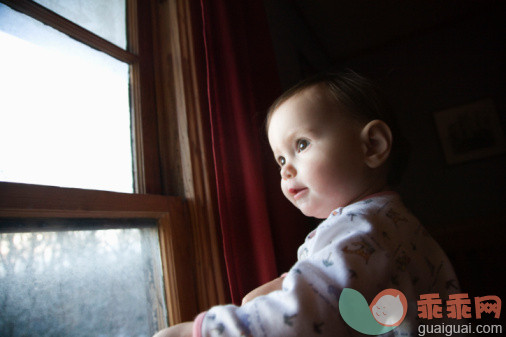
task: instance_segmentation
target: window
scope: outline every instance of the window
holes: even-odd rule
[[[117,240],[123,242],[140,238],[141,242],[131,244],[132,248],[142,244],[147,237],[157,251],[143,263],[143,277],[160,274],[154,266],[159,257],[162,265],[163,295],[155,294],[149,301],[152,313],[142,316],[154,318],[138,332],[91,327],[89,336],[98,331],[104,335],[147,335],[167,325],[191,319],[200,311],[225,300],[215,220],[213,193],[213,178],[206,149],[200,109],[193,51],[192,18],[194,11],[185,0],[163,1],[126,0],[123,11],[100,8],[98,22],[103,22],[103,14],[125,16],[126,34],[104,34],[103,26],[96,27],[72,15],[76,12],[93,15],[88,1],[58,1],[0,0],[1,14],[8,12],[34,25],[44,24],[44,29],[74,45],[68,48],[74,53],[82,50],[101,57],[85,56],[86,61],[102,59],[113,68],[120,87],[118,98],[121,111],[128,110],[128,114],[121,113],[121,136],[111,136],[114,125],[104,126],[106,136],[97,143],[106,149],[111,139],[127,146],[120,150],[117,144],[111,145],[111,150],[90,165],[105,163],[113,152],[129,153],[130,158],[113,160],[122,162],[121,168],[112,170],[116,175],[130,176],[129,188],[106,186],[110,178],[92,178],[91,182],[98,185],[76,185],[74,179],[72,183],[1,178],[18,174],[18,169],[9,169],[2,162],[8,155],[18,159],[21,150],[0,152],[0,195],[1,244],[0,277],[7,277],[7,255],[12,256],[13,247],[22,249],[22,242],[29,243],[26,254],[30,254],[32,248],[47,251],[56,251],[57,247],[42,248],[55,240],[74,240],[72,232],[99,248],[105,241],[112,245]],[[57,122],[49,123],[43,131],[33,130],[16,139],[28,150],[39,145],[42,151],[46,145],[38,142],[37,135],[62,131],[75,137],[84,124],[80,121],[69,121],[79,126],[73,130],[67,125],[60,130],[51,129]],[[35,63],[48,58],[38,51],[35,58],[23,59],[26,67],[47,77],[57,76],[55,68],[42,69]],[[29,92],[24,89],[19,103],[29,107],[48,98],[52,93]],[[27,155],[25,166],[41,166],[50,158],[37,152]],[[149,278],[133,297],[157,287],[159,280]],[[26,42],[19,41],[19,35],[7,34],[9,40],[20,48],[26,47]],[[66,147],[66,137],[59,136],[49,146]],[[0,149],[20,135],[11,134],[9,139],[0,138]],[[65,149],[50,159],[54,161],[72,155]],[[42,277],[42,281],[31,281],[51,287],[56,280]],[[30,315],[26,323],[34,327],[32,333],[36,332],[37,319]],[[95,270],[88,268],[83,278],[93,280]],[[71,3],[83,6],[74,12],[64,7]],[[33,39],[43,30],[37,29],[24,36]],[[19,125],[26,126],[29,121],[11,116],[6,119],[16,118]],[[83,105],[88,97],[84,94],[75,96]],[[52,172],[69,163],[63,162],[47,170]],[[133,249],[130,253],[145,256],[145,250]],[[108,296],[105,284],[95,290]],[[2,26],[8,22],[1,17],[0,30],[6,34]],[[127,312],[126,316],[142,317],[136,312]],[[49,104],[61,104],[60,98],[54,98]],[[90,129],[84,132],[93,136],[98,132]],[[114,95],[109,90],[105,99],[112,99]],[[58,82],[67,81],[65,71]],[[69,118],[64,115],[56,115],[55,120]],[[69,314],[68,319],[74,320],[79,315]],[[166,302],[166,310],[160,305],[163,298]],[[2,286],[13,285],[12,278]],[[83,152],[92,145],[85,142]],[[12,90],[8,83],[1,89]],[[35,259],[33,263],[42,263],[46,260]],[[94,89],[103,84],[96,80]],[[111,272],[111,268],[101,267],[103,271]],[[62,91],[68,88],[60,87],[52,90]],[[126,167],[129,173],[118,173]],[[33,161],[35,156],[41,156],[39,161]],[[81,304],[92,299],[81,299]],[[80,166],[90,163],[73,164]]]
[[[129,87],[129,64],[77,41],[61,32],[0,3],[0,47],[3,51],[0,55],[0,152],[0,180],[5,181],[126,192],[133,192],[133,182]]]
[[[161,266],[156,225],[152,220],[54,219],[0,219],[0,225],[4,232],[0,236],[0,335],[5,336],[25,336],[29,335],[52,336],[152,336],[159,328],[158,321],[164,321],[166,316],[161,281]],[[37,232],[19,232],[20,229],[34,228]]]

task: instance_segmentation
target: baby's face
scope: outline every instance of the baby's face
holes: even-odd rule
[[[342,110],[321,86],[313,86],[286,101],[275,111],[270,120],[268,132],[269,142],[275,158],[281,169],[281,187],[285,196],[306,215],[325,219],[334,209],[351,203],[367,196],[368,176],[368,168],[364,161],[365,150],[360,139],[360,134],[363,126]]]

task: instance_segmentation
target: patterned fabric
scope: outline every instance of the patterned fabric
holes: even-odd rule
[[[422,293],[439,293],[443,299],[449,294],[460,292],[458,282],[448,258],[419,222],[404,206],[398,194],[389,192],[371,196],[354,204],[334,210],[329,217],[307,236],[304,244],[298,249],[298,261],[291,269],[283,282],[283,289],[255,299],[240,307],[231,305],[214,307],[207,312],[196,328],[204,336],[325,336],[362,335],[348,326],[339,315],[339,298],[343,288],[352,288],[360,292],[369,303],[382,289],[393,288],[402,291],[408,300],[408,311],[401,325],[388,334],[392,335],[411,336],[417,335],[417,301]]]

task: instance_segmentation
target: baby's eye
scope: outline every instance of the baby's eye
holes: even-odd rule
[[[301,139],[297,141],[297,152],[301,152],[305,150],[309,145],[310,144],[308,140],[302,139]]]
[[[282,166],[286,163],[286,159],[283,157],[282,156],[278,157],[278,161],[277,159],[279,165]]]

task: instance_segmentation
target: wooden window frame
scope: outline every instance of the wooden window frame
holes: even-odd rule
[[[224,303],[229,298],[226,294],[223,261],[217,225],[217,206],[213,166],[210,156],[208,122],[203,106],[202,89],[199,77],[194,26],[197,10],[184,0],[155,1],[129,0],[127,14],[131,22],[136,22],[129,29],[129,50],[125,51],[35,3],[25,0],[0,0],[13,8],[51,25],[78,40],[131,64],[131,86],[134,105],[132,119],[135,149],[136,193],[132,194],[0,182],[0,217],[33,218],[153,218],[158,224],[167,305],[168,321],[170,325],[190,320],[199,312],[213,305]]]

